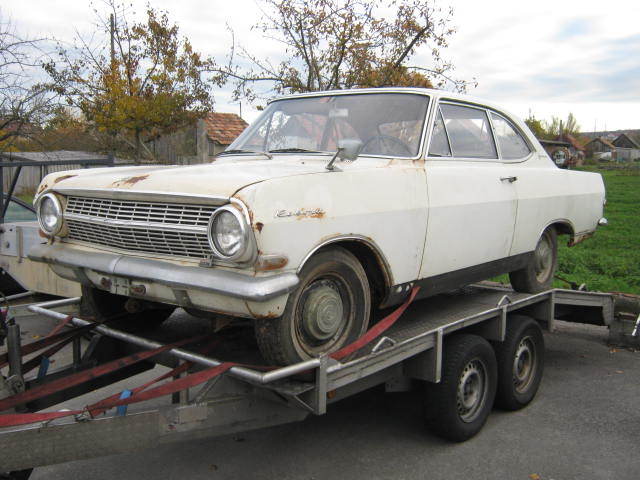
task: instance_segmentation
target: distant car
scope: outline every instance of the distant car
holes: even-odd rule
[[[4,222],[11,223],[34,221],[37,219],[34,207],[16,197],[11,197],[4,217]],[[18,282],[2,268],[0,268],[0,292],[5,295],[10,295],[26,291],[22,285]],[[4,194],[5,203],[9,195]]]
[[[31,251],[31,259],[49,264],[58,275],[83,283],[84,302],[103,317],[131,312],[132,317],[161,321],[178,305],[194,312],[215,312],[252,319],[260,349],[269,363],[286,364],[337,350],[360,336],[369,324],[372,310],[402,303],[413,286],[421,286],[420,297],[429,296],[507,272],[515,289],[535,293],[550,288],[557,262],[557,234],[567,234],[572,245],[592,235],[602,217],[605,192],[600,174],[558,169],[523,122],[496,105],[444,91],[410,88],[388,88],[323,92],[291,96],[272,101],[257,120],[212,164],[188,166],[145,166],[70,171],[51,174],[42,181],[37,198],[40,225],[51,241]]]

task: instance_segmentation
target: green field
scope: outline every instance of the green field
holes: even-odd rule
[[[603,175],[607,192],[607,205],[605,209],[605,216],[610,224],[605,227],[599,227],[594,237],[570,248],[566,246],[565,237],[560,237],[561,242],[558,253],[559,263],[557,275],[579,285],[584,283],[590,291],[619,292],[640,294],[640,169],[600,170],[596,167],[586,167],[585,170],[596,171]],[[554,283],[554,287],[570,288],[566,282],[556,279]],[[508,283],[508,277],[504,274],[494,280]]]

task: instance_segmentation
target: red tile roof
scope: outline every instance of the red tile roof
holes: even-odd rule
[[[204,120],[208,137],[213,141],[223,145],[228,145],[232,143],[248,125],[241,117],[233,113],[223,113],[213,112],[206,115]]]

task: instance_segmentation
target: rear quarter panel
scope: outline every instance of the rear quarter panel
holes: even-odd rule
[[[605,194],[604,184],[601,175],[596,173],[557,169],[554,165],[547,163],[546,159],[541,158],[529,165],[525,163],[513,168],[515,173],[517,168],[518,180],[516,184],[518,199],[517,219],[511,253],[513,255],[534,250],[542,232],[548,225],[558,222],[570,225],[574,234],[574,238],[596,230],[598,220],[602,217]]]

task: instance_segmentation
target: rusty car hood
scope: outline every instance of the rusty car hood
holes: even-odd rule
[[[51,174],[45,178],[39,188],[38,195],[50,190],[58,191],[75,190],[129,190],[141,193],[148,192],[174,194],[179,193],[194,195],[209,195],[219,197],[230,197],[239,190],[249,185],[270,179],[325,172],[324,166],[329,159],[323,156],[311,159],[288,156],[288,158],[258,159],[223,158],[211,163],[186,166],[173,165],[163,166],[140,166],[88,169],[58,172]]]

